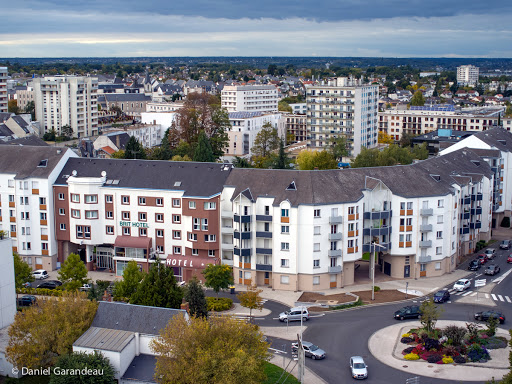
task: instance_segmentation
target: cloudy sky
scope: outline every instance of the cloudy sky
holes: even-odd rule
[[[294,0],[184,0],[100,0],[23,0],[13,1],[3,0],[0,28],[0,57],[175,56],[321,56],[394,57],[512,57],[512,0],[320,0],[314,1]]]

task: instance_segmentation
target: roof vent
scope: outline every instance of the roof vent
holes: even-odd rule
[[[439,182],[441,180],[441,176],[439,175],[430,174],[431,177],[437,182]]]
[[[298,189],[296,187],[295,181],[292,181],[286,189],[287,190],[294,190]]]
[[[113,182],[113,180],[107,180],[106,183],[107,185],[111,185]]]
[[[476,160],[471,160],[475,165],[476,166],[480,166],[480,161]]]
[[[42,160],[41,160],[38,165],[38,167],[47,167],[48,160],[46,159]]]
[[[181,181],[176,181],[174,184],[175,187],[177,187],[181,186]]]

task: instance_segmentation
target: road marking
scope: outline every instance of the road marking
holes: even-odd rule
[[[320,317],[325,316],[325,313],[323,313],[321,314],[315,315],[311,315],[309,316],[310,318],[315,317]]]
[[[488,299],[489,298],[489,294],[485,293],[485,298]]]
[[[478,294],[478,292],[473,292],[470,296],[472,297]]]
[[[280,350],[273,348],[269,347],[268,349],[274,352],[274,353],[278,353],[278,354],[280,353],[285,354],[288,352],[281,350]]]
[[[507,302],[511,303],[512,302],[510,298],[507,296],[505,296],[505,298],[507,301]]]
[[[497,299],[496,295],[495,294],[491,294],[492,298],[492,299],[496,301]]]
[[[509,269],[508,271],[503,274],[498,278],[493,280],[492,282],[496,283],[497,284],[501,283],[501,281],[503,281],[511,272],[512,274],[512,269]]]
[[[505,301],[501,295],[498,295],[499,300],[503,302],[504,301]]]
[[[462,296],[464,297],[469,295],[473,292],[472,291],[468,291],[468,292],[463,294]]]
[[[483,275],[482,273],[475,275],[475,278]],[[471,279],[470,278],[470,280],[471,280]]]

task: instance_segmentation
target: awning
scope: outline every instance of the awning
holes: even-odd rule
[[[152,238],[148,237],[141,237],[121,236],[117,236],[114,245],[115,247],[132,248],[138,248],[147,249],[151,248],[152,242]]]

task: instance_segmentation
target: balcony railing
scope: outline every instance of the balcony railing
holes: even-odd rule
[[[330,273],[341,273],[342,269],[342,266],[340,265],[336,265],[338,266],[329,266],[328,271]]]
[[[270,215],[256,215],[256,220],[259,221],[266,221],[271,222],[272,220],[272,216]]]
[[[341,257],[342,255],[342,250],[340,249],[336,249],[338,250],[328,250],[328,256],[331,257]]]
[[[336,233],[329,233],[329,241],[333,241],[342,240],[342,233],[340,232]]]
[[[470,214],[469,210],[468,212],[461,213],[460,216],[461,219],[469,219],[470,215]]]
[[[231,211],[221,211],[221,217],[226,218],[233,218],[233,212]]]
[[[329,219],[329,223],[332,224],[342,224],[343,222],[343,217],[341,216],[330,216]]]
[[[228,234],[232,234],[233,232],[233,227],[221,227],[221,233]]]
[[[249,215],[236,215],[236,213],[233,217],[233,219],[235,222],[242,223],[247,223],[251,222],[251,216]]]
[[[256,233],[256,237],[259,238],[272,238],[272,232],[266,231],[257,231]]]
[[[238,239],[242,238],[240,239],[246,240],[251,239],[251,232],[242,232],[235,230],[233,234],[234,238]]]
[[[482,214],[482,207],[478,207],[476,208],[472,208],[470,211],[471,215],[478,215]]]
[[[469,228],[470,230],[469,226],[465,226],[461,228],[460,229],[460,234],[469,234]]]
[[[432,261],[432,257],[431,256],[423,255],[424,256],[419,256],[418,261],[420,263],[428,263]]]
[[[476,221],[478,222],[470,223],[470,229],[481,229],[482,227],[482,225],[480,221]]]
[[[426,240],[422,241],[419,241],[419,247],[422,248],[427,248],[432,246],[432,241],[430,240]]]
[[[420,215],[423,216],[432,216],[433,214],[433,209],[431,208],[425,208],[420,210]]]
[[[251,248],[241,248],[235,247],[233,250],[235,255],[240,256],[251,256]]]
[[[272,255],[272,248],[256,248],[256,252],[257,254]]]
[[[463,200],[462,203],[462,204],[467,205],[469,205],[471,203],[471,199],[468,195],[467,197],[465,197],[461,200]]]
[[[471,200],[474,201],[482,201],[483,199],[483,194],[481,193],[476,193],[471,196]]]
[[[388,218],[392,216],[392,211],[388,210],[385,210],[381,211],[363,212],[363,218],[366,219],[370,219],[375,220]]]
[[[434,227],[430,224],[423,224],[425,225],[420,225],[420,231],[423,232],[431,232],[433,228]]]
[[[363,230],[363,234],[365,235],[372,236],[376,236],[387,235],[391,233],[391,228],[393,227],[385,226],[384,227],[376,228],[364,228]]]
[[[388,243],[378,243],[378,246],[374,246],[373,243],[367,243],[363,244],[363,252],[368,252],[373,253],[374,251],[374,247],[376,252],[382,252],[391,250],[391,244],[390,242]]]
[[[256,264],[256,270],[263,271],[272,271],[272,265],[264,264]]]

